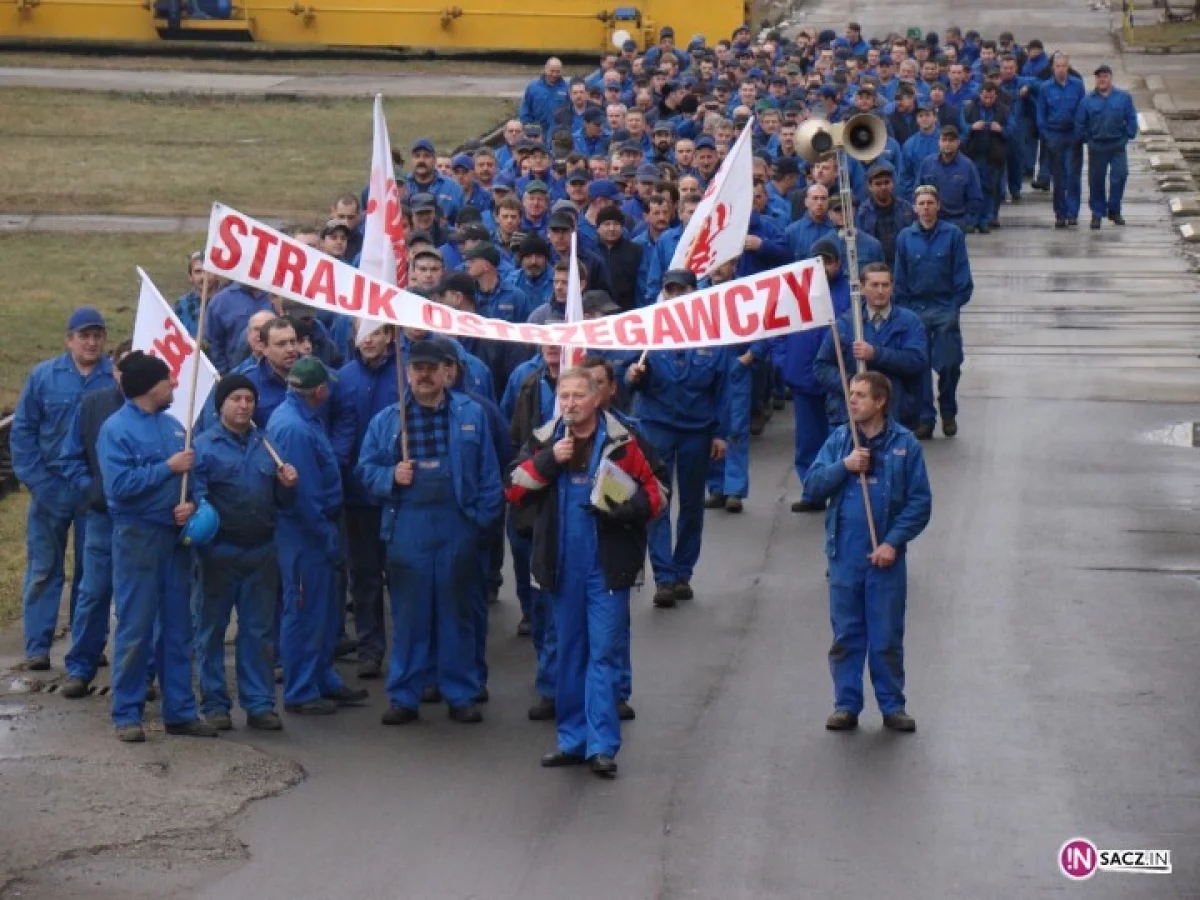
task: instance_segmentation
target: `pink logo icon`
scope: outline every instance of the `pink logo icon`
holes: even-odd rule
[[[1097,870],[1099,861],[1097,846],[1085,837],[1075,837],[1063,843],[1059,850],[1058,861],[1061,872],[1069,879],[1076,881],[1082,881],[1091,878]]]

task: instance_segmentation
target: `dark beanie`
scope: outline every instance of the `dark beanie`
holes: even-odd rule
[[[244,374],[232,373],[223,377],[215,388],[215,409],[219,415],[226,399],[236,390],[245,389],[251,391],[257,404],[258,398],[258,390],[254,383]]]
[[[599,225],[611,221],[618,221],[624,224],[624,216],[620,208],[616,206],[608,206],[601,210],[597,215],[596,224]]]
[[[122,391],[127,398],[134,399],[147,393],[159,382],[170,379],[170,370],[166,363],[156,357],[135,350],[127,355],[119,365]]]

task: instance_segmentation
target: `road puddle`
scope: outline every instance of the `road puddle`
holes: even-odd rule
[[[1200,423],[1194,422],[1182,422],[1160,429],[1149,432],[1144,436],[1152,442],[1168,446],[1187,447],[1200,447]]]

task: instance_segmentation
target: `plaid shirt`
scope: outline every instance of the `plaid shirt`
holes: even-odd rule
[[[174,308],[174,312],[190,335],[194,338],[198,327],[200,308],[200,296],[194,291],[180,297]]]
[[[438,407],[430,409],[416,402],[410,393],[406,403],[409,437],[409,447],[412,460],[423,460],[443,458],[449,456],[449,422],[448,397],[444,396]]]

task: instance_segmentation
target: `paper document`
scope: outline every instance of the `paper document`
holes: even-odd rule
[[[608,511],[614,505],[626,502],[637,491],[637,484],[630,476],[608,459],[602,459],[597,469],[591,496],[591,504],[601,510]]]

